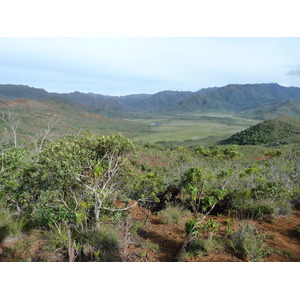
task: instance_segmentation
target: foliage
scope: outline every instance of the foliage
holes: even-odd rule
[[[264,237],[259,231],[256,227],[248,223],[245,223],[241,225],[239,230],[232,234],[228,242],[229,247],[233,250],[233,252],[240,256],[244,259],[252,261],[259,261],[263,257],[268,254],[269,254],[270,250],[265,246],[264,241]]]
[[[188,220],[185,224],[185,231],[187,236],[191,234],[191,233],[198,234],[200,233],[200,228],[198,222],[199,221],[195,219],[192,219]]]
[[[278,118],[274,120],[267,120],[260,123],[244,130],[233,135],[229,138],[221,142],[224,144],[251,145],[268,144],[277,144],[288,143],[296,137],[299,141],[300,129],[300,125],[299,120],[294,119],[290,118]]]
[[[194,150],[197,155],[202,155],[205,157],[221,160],[231,160],[239,158],[242,154],[238,151],[238,147],[235,145],[231,145],[233,146],[223,147],[218,147],[220,146],[214,147],[209,147],[207,148],[202,146],[198,147]]]
[[[158,244],[154,243],[149,240],[147,240],[144,245],[144,247],[148,248],[154,251],[159,251],[160,248]]]
[[[45,230],[50,248],[61,248],[64,253],[79,260],[101,261],[118,260],[116,253],[120,245],[117,233],[108,233],[107,225],[121,226],[131,204],[136,202],[147,208],[163,208],[166,201],[174,201],[175,205],[168,204],[159,214],[163,222],[179,224],[185,214],[183,207],[194,212],[194,218],[185,223],[185,228],[188,239],[186,247],[197,248],[198,253],[208,253],[215,250],[221,242],[214,237],[220,225],[208,216],[212,213],[225,213],[229,208],[232,217],[262,219],[290,214],[300,195],[300,153],[299,146],[262,147],[248,146],[238,148],[234,146],[218,147],[206,147],[198,145],[194,149],[177,145],[175,149],[160,145],[147,144],[134,146],[132,142],[120,134],[115,134],[108,136],[96,136],[89,132],[84,132],[76,135],[68,135],[46,143],[41,151],[31,151],[25,147],[8,147],[3,144],[0,157],[0,225],[2,232],[1,238],[8,234],[17,235],[26,229],[28,225]],[[231,217],[227,219],[227,236],[234,236],[236,239],[230,237],[231,249],[237,249],[236,244],[242,243],[240,236],[248,234],[249,229],[232,234]],[[249,257],[254,260],[264,252],[257,243],[256,250]],[[131,235],[136,234],[143,225],[137,222],[130,229]],[[248,150],[252,155],[240,156],[240,148],[245,154]],[[253,160],[262,153],[266,156],[262,159]],[[121,203],[126,206],[117,207]]]
[[[0,229],[1,233],[0,237],[0,241],[5,238],[5,235],[20,236],[23,232],[27,225],[28,221],[24,216],[13,215],[8,211],[4,209],[0,209]]]
[[[0,196],[9,209],[21,211],[21,207],[24,201],[23,197],[26,192],[25,184],[24,180],[26,176],[27,171],[31,172],[30,171],[31,166],[28,158],[29,154],[26,150],[15,147],[3,149],[1,154],[0,161],[1,168],[0,173]]]
[[[80,253],[81,256],[92,261],[113,261],[117,260],[116,255],[111,255],[116,252],[120,246],[120,241],[118,236],[119,234],[117,228],[107,225],[108,226],[103,226],[97,229],[88,230],[82,233],[78,238],[78,242],[77,242]]]
[[[180,224],[182,220],[182,218],[185,214],[184,208],[178,205],[167,204],[166,208],[162,210],[159,212],[159,216],[161,216],[163,223],[169,224],[171,223]]]
[[[206,223],[201,226],[201,229],[204,231],[212,233],[217,232],[219,228],[220,224],[216,223],[211,217]]]
[[[130,232],[131,236],[138,236],[139,230],[143,228],[144,225],[143,222],[139,221],[135,221],[130,228]]]
[[[220,239],[212,235],[210,235],[210,236],[206,238],[200,237],[196,237],[191,240],[187,245],[186,250],[186,252],[192,254],[193,256],[196,255],[200,255],[204,254],[208,255],[212,253],[218,253],[223,247],[223,241]]]
[[[215,189],[214,185],[216,177],[211,171],[209,172],[200,167],[192,167],[184,173],[181,180],[182,194],[182,198],[186,200],[191,205],[194,212],[196,214],[200,211],[204,213],[210,208],[214,207],[217,203],[224,199],[227,193],[226,189],[222,187],[222,183]]]

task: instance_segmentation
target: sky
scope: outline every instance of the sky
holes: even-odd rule
[[[21,84],[44,89],[50,92],[89,92],[108,95],[123,95],[139,93],[146,93],[151,94],[164,90],[196,91],[202,88],[223,86],[229,84],[266,83],[276,83],[286,86],[295,86],[300,87],[300,37],[243,37],[146,37],[142,38],[134,37],[0,37],[0,84]]]
[[[57,92],[81,91],[112,95],[121,95],[135,93],[153,93],[163,90],[188,90],[195,91],[205,87],[221,86],[232,83],[264,83],[275,82],[287,86],[300,86],[300,50],[299,1],[295,0],[225,0],[212,0],[208,1],[192,0],[81,0],[11,0],[1,2],[0,35],[0,84],[22,84]],[[23,297],[27,294],[33,299],[38,299],[46,288],[50,298],[51,291],[45,285],[55,279],[52,299],[58,290],[75,299],[94,297],[94,289],[87,288],[102,281],[101,293],[114,291],[117,297],[124,297],[124,291],[132,288],[126,279],[129,273],[134,280],[134,293],[129,296],[137,299],[143,293],[144,285],[155,277],[156,288],[152,298],[157,296],[157,289],[162,296],[174,299],[195,298],[197,291],[189,287],[202,285],[201,295],[210,296],[213,290],[215,298],[224,297],[224,292],[233,281],[236,285],[230,297],[237,300],[246,289],[250,298],[256,297],[258,291],[262,297],[275,299],[292,298],[298,293],[297,266],[292,264],[258,265],[223,264],[218,263],[201,265],[201,272],[196,264],[168,264],[168,273],[164,265],[147,265],[137,264],[121,269],[119,265],[101,265],[101,273],[94,264],[76,266],[76,271],[90,275],[80,278],[80,287],[75,289],[64,288],[77,281],[78,273],[57,264],[38,265],[22,268],[18,265],[3,265],[1,280],[9,294],[11,290]],[[216,273],[228,276],[218,281],[218,290],[213,279]],[[255,289],[249,289],[249,283],[254,277],[259,279],[255,281]],[[17,279],[19,290],[15,289],[15,281],[8,280],[13,276]],[[266,289],[265,286],[276,286],[281,288]],[[185,272],[193,276],[177,276]],[[36,284],[33,292],[32,277]],[[164,288],[173,285],[176,289]],[[147,290],[149,298],[153,295]],[[62,278],[56,279],[62,273]],[[117,281],[119,289],[115,288]]]

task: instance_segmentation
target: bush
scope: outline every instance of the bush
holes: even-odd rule
[[[149,240],[147,240],[144,245],[145,247],[150,249],[154,251],[159,251],[160,248],[158,244],[154,243]]]
[[[59,227],[51,226],[49,230],[45,230],[44,233],[44,239],[45,239],[47,243],[44,247],[45,250],[53,251],[57,249],[62,249],[64,253],[67,253],[68,242],[68,238],[66,228],[64,227]]]
[[[18,215],[12,216],[8,211],[4,210],[1,210],[0,215],[0,226],[2,234],[1,235],[1,239],[5,238],[4,233],[8,235],[17,236],[21,235],[25,228],[27,224],[26,218],[22,216],[16,216]]]
[[[118,234],[118,230],[114,227],[108,226],[104,226],[97,229],[87,231],[80,236],[78,243],[78,247],[82,256],[89,259],[91,261],[116,261],[117,259],[115,253],[118,249],[120,245]]]
[[[269,249],[266,248],[264,241],[265,237],[261,235],[258,229],[254,226],[248,223],[243,223],[238,231],[232,234],[228,241],[228,244],[235,254],[239,255],[242,259],[246,259],[248,261],[259,261],[261,258],[270,253]]]
[[[162,218],[163,223],[168,224],[172,223],[179,224],[181,223],[182,218],[185,214],[184,208],[181,208],[183,207],[177,205],[167,204],[167,207],[159,212],[159,214]]]
[[[199,255],[206,254],[217,253],[223,248],[222,241],[211,234],[208,238],[195,238],[190,241],[187,245],[186,250],[187,253],[194,255]]]
[[[130,232],[131,236],[138,236],[139,230],[143,228],[144,226],[143,222],[139,221],[135,221],[132,225],[130,229]]]
[[[190,235],[191,233],[200,234],[200,227],[198,221],[195,219],[192,219],[188,220],[185,224],[185,231],[187,235]]]
[[[261,199],[263,200],[257,199],[233,199],[231,202],[231,209],[237,213],[241,217],[245,217],[254,219],[259,220],[266,218],[282,216],[289,215],[292,211],[292,207],[290,203],[286,200],[281,200],[281,199],[273,201],[270,199]]]

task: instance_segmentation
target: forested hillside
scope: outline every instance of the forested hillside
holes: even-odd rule
[[[37,89],[26,86],[10,85],[0,85],[0,99],[6,99],[23,98],[27,99],[44,100],[54,100],[64,102],[70,105],[95,113],[117,118],[124,117],[136,112],[162,114],[170,114],[204,112],[221,112],[223,111],[241,113],[242,116],[261,119],[284,115],[299,118],[300,88],[292,87],[284,87],[277,84],[247,84],[243,85],[235,84],[230,84],[223,87],[218,87],[203,89],[195,92],[187,91],[163,91],[153,94],[137,94],[122,96],[113,96],[97,94],[76,92],[70,93],[49,93],[42,89]],[[271,107],[274,103],[276,111],[272,111]]]
[[[300,143],[300,120],[285,117],[281,117],[274,120],[267,120],[244,130],[235,134],[229,138],[220,142],[223,144],[252,145],[267,144],[279,144],[296,143]]]

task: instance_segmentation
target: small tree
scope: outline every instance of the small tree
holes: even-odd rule
[[[37,152],[40,152],[42,149],[47,138],[48,139],[50,136],[50,134],[55,125],[59,124],[59,120],[52,118],[50,118],[47,122],[47,126],[43,128],[44,127],[39,126],[36,132],[29,136],[33,143]]]
[[[20,120],[17,115],[12,112],[9,112],[6,114],[3,113],[0,117],[0,119],[9,130],[11,130],[12,134],[12,139],[9,135],[8,137],[13,143],[16,148],[17,146],[17,130],[19,126],[19,122]]]

